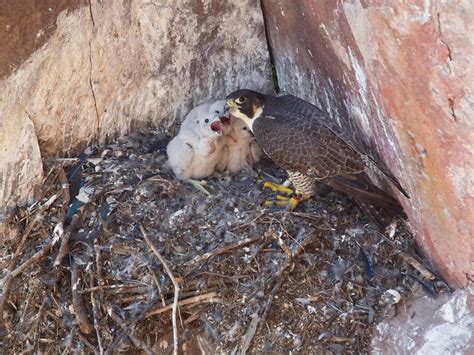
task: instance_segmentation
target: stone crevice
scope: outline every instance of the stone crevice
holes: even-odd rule
[[[93,27],[94,29],[95,25],[95,22],[92,9],[92,5],[91,1],[93,0],[89,0],[88,2],[90,15]]]
[[[447,43],[443,38],[443,35],[441,23],[441,14],[439,11],[437,14],[437,26],[440,40],[442,44],[446,47],[447,51],[448,61],[447,65],[449,70],[450,75],[451,73],[451,71],[450,62],[453,61],[452,54],[450,47]]]
[[[449,107],[450,113],[452,117],[456,122],[457,118],[454,107],[454,99],[452,98],[448,98]]]
[[[90,40],[89,43],[89,60],[90,64],[89,77],[89,83],[90,87],[95,110],[96,114],[96,138],[98,139],[100,136],[100,117],[98,109],[96,96],[93,85],[92,78],[92,71],[93,67],[92,56],[92,43],[91,45],[92,40]]]
[[[93,63],[92,60],[92,37],[94,32],[95,26],[95,22],[92,9],[92,5],[91,0],[89,0],[88,5],[89,3],[89,9],[92,26],[91,38],[89,40],[89,60],[90,64],[89,73],[89,83],[90,87],[95,110],[96,114],[96,130],[95,128],[96,139],[100,139],[100,117],[98,108],[97,103],[96,95],[94,90],[92,78]]]

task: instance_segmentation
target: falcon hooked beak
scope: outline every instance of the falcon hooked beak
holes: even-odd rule
[[[254,121],[262,115],[264,107],[263,101],[264,97],[259,93],[248,90],[239,90],[234,92],[227,96],[226,103],[229,108],[230,113],[235,116],[241,119],[245,122],[253,133],[253,129],[252,129]]]

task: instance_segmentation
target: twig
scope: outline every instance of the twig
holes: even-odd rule
[[[101,339],[99,327],[99,307],[98,307],[94,292],[91,292],[91,300],[93,315],[93,324],[96,334],[97,341],[99,349],[99,355],[103,355],[102,339]],[[90,269],[89,267],[90,285],[94,285],[94,274],[91,267]]]
[[[148,296],[143,294],[137,294],[139,295],[135,295],[124,297],[119,297],[116,301],[116,303],[121,304],[131,303],[140,301],[144,301],[148,299]]]
[[[405,252],[400,252],[400,256],[403,260],[407,262],[414,268],[419,271],[422,276],[426,279],[430,280],[434,280],[436,276],[432,273],[424,266],[417,260],[412,256]]]
[[[285,279],[285,276],[289,274],[292,270],[286,270],[293,264],[293,260],[303,252],[305,247],[313,241],[312,237],[306,239],[302,242],[297,244],[297,247],[295,251],[291,251],[283,242],[280,237],[281,242],[280,246],[287,256],[285,262],[279,270],[270,278],[269,283],[272,283],[277,277],[278,280],[273,287],[265,306],[259,310],[263,310],[260,317],[257,313],[253,318],[247,330],[242,347],[241,346],[240,354],[245,354],[248,350],[255,334],[259,323],[263,325],[268,315],[275,297],[282,285]]]
[[[166,272],[170,278],[173,284],[174,288],[174,298],[172,314],[173,334],[173,341],[174,347],[173,354],[177,355],[178,351],[178,343],[177,320],[177,312],[179,293],[179,286],[174,276],[165,259],[161,255],[158,250],[151,241],[148,236],[142,224],[140,224],[140,230],[146,242],[151,249],[162,264]]]
[[[37,317],[32,327],[33,333],[33,339],[35,352],[38,344],[38,331],[39,325],[43,317],[43,313],[44,309],[45,306],[48,301],[48,297],[45,297],[37,313]]]
[[[250,347],[252,341],[254,337],[259,323],[261,318],[260,317],[256,311],[252,316],[253,317],[251,322],[250,323],[249,327],[248,327],[243,340],[243,344],[238,354],[245,355]]]
[[[111,290],[122,289],[134,288],[142,287],[135,284],[122,284],[124,285],[119,284],[115,284],[113,285],[94,286],[79,291],[80,294],[82,294],[97,291]],[[127,291],[130,292],[134,292],[132,291]]]
[[[87,334],[91,334],[94,329],[90,323],[87,316],[87,312],[81,295],[78,291],[79,284],[80,280],[78,274],[78,270],[75,262],[71,259],[71,289],[74,312],[74,314],[77,322],[82,333]]]
[[[49,209],[59,196],[58,194],[54,194],[39,208],[37,213],[29,223],[26,228],[18,245],[15,252],[10,264],[10,268],[12,271],[15,267],[20,254],[33,227],[43,219],[43,213],[48,209]]]
[[[163,307],[167,305],[166,304],[162,291],[159,281],[156,276],[150,265],[147,265],[149,271],[152,276],[153,279],[158,289],[160,296],[160,298],[162,302]]]
[[[79,225],[83,220],[86,209],[91,205],[87,204],[80,208],[76,214],[74,214],[70,223],[66,228],[64,234],[62,235],[61,242],[57,256],[53,265],[55,267],[59,266],[64,258],[69,252],[69,241],[71,237],[73,232],[77,229]]]
[[[263,312],[261,317],[261,321],[260,325],[264,323],[267,317],[271,307],[273,301],[280,288],[282,285],[285,278],[281,274],[280,277],[276,284],[274,286],[269,296],[267,301]]]
[[[57,241],[54,237],[43,247],[43,249],[34,254],[26,261],[18,267],[10,274],[11,278],[15,278],[16,277],[22,273],[32,265],[48,253]]]
[[[221,298],[217,297],[218,296],[217,292],[210,292],[205,294],[199,295],[178,301],[178,306],[180,307],[191,304],[210,303],[225,303]],[[161,307],[157,309],[151,309],[146,313],[145,318],[148,318],[154,315],[160,314],[172,309],[173,305],[169,304],[164,307]]]
[[[96,266],[97,282],[99,286],[104,286],[105,284],[103,276],[102,266],[101,259],[101,247],[99,243],[97,238],[94,242],[94,246],[95,258]],[[104,297],[104,293],[102,289],[99,292],[100,299],[103,300]]]
[[[200,255],[197,256],[192,260],[186,263],[187,264],[195,264],[204,260],[206,260],[212,257],[226,253],[232,250],[251,243],[255,242],[265,237],[262,235],[257,235],[259,236],[249,237],[251,238],[246,238],[237,242],[220,248],[218,248],[210,252]]]
[[[63,197],[63,212],[65,216],[66,214],[70,204],[70,200],[69,185],[67,177],[65,172],[63,168],[61,168],[59,172],[58,179],[61,185],[61,189]]]
[[[87,340],[85,336],[83,336],[80,332],[76,332],[76,334],[80,341],[84,344],[95,354],[99,354],[93,345]]]
[[[126,332],[128,337],[136,347],[142,349],[146,354],[153,355],[154,353],[150,347],[143,341],[131,332]],[[113,320],[123,329],[127,328],[127,324],[113,311],[111,307],[108,307],[108,313]]]

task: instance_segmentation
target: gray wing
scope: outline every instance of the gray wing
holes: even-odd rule
[[[254,125],[254,131],[257,141],[266,153],[279,165],[287,171],[297,172],[320,180],[335,176],[349,174],[356,174],[364,171],[366,167],[361,158],[360,154],[328,128],[323,125],[319,124],[317,120],[303,119],[293,114],[282,115],[272,110],[271,116],[259,118]]]
[[[340,126],[323,111],[317,107],[306,101],[291,95],[285,95],[277,98],[274,109],[277,115],[285,116],[289,116],[300,119],[313,120],[324,126],[342,140],[356,152],[357,152],[364,163],[367,167],[386,179],[392,182],[397,188],[401,192],[408,198],[410,197],[396,178],[388,169],[384,167],[368,154],[364,148],[362,142],[357,141],[352,134]]]

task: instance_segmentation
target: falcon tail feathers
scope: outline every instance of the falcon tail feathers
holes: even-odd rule
[[[379,166],[373,159],[366,155],[365,154],[362,158],[365,164],[371,169],[378,174],[382,176],[391,182],[405,197],[410,198],[409,194],[406,191],[401,185],[400,183],[391,173],[384,169]]]
[[[339,176],[333,177],[325,183],[327,184],[336,190],[347,194],[355,198],[360,205],[376,220],[377,224],[384,226],[388,223],[390,223],[390,216],[396,215],[406,220],[407,216],[403,210],[403,208],[397,200],[373,184],[367,175],[363,173],[362,174],[347,176]]]

